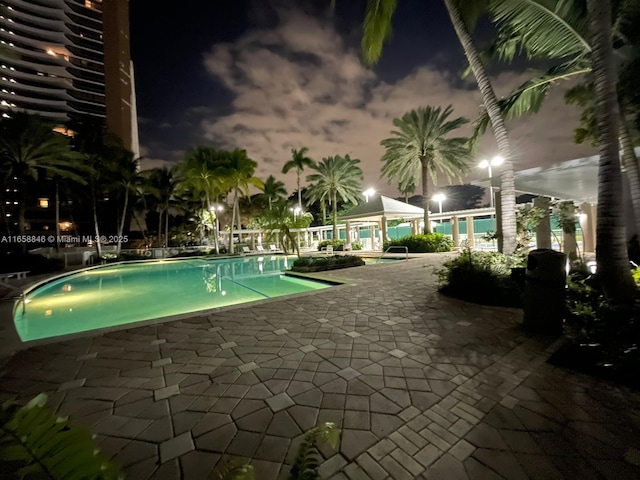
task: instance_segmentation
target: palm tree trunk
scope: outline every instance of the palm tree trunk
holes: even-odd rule
[[[205,196],[206,200],[206,208],[209,213],[214,212],[213,214],[215,217],[213,220],[212,225],[214,241],[214,246],[216,255],[220,255],[218,232],[219,224],[219,220],[218,216],[219,214],[217,208],[214,208],[211,202],[208,191]],[[218,201],[216,198],[216,203]]]
[[[135,221],[143,237],[146,246],[147,245],[149,244],[148,239],[146,234],[140,222],[140,220],[136,211],[134,211],[133,214],[134,221]]]
[[[423,215],[424,227],[424,233],[427,234],[431,233],[431,228],[429,216],[429,211],[430,203],[428,193],[428,165],[426,157],[423,157],[420,159],[421,163],[421,178],[423,203],[424,217]]]
[[[158,222],[159,220],[158,227],[158,247],[161,248],[162,246],[162,217],[163,213],[162,209],[159,209],[159,213]]]
[[[622,157],[622,163],[626,172],[630,187],[630,194],[633,208],[634,220],[635,234],[640,236],[640,170],[637,157],[636,157],[632,140],[628,128],[627,122],[623,115],[620,115],[620,127],[619,136],[621,145],[623,150]]]
[[[98,257],[102,257],[102,251],[100,239],[100,235],[98,219],[97,208],[97,201],[95,187],[95,183],[91,181],[92,193],[92,209],[94,225],[95,239],[96,246]]]
[[[165,239],[166,247],[169,247],[169,236],[168,238],[169,229],[168,225],[169,219],[169,207],[167,204],[165,211]]]
[[[501,174],[501,203],[502,217],[498,240],[500,251],[510,254],[514,252],[517,244],[515,206],[515,182],[513,168],[513,157],[509,137],[496,96],[472,38],[461,16],[459,9],[455,0],[444,0],[447,9],[453,25],[475,77],[486,109],[489,116],[499,152],[504,161]]]
[[[118,238],[117,245],[117,255],[120,255],[121,251],[122,238],[127,211],[128,207],[129,197],[129,190],[130,189],[126,188],[122,215],[117,234]]]
[[[231,225],[229,241],[229,253],[232,254],[234,253],[234,244],[233,240],[234,238],[233,233],[234,229],[234,225],[236,218],[236,211],[238,207],[238,199],[237,188],[235,192],[235,193],[231,219]]]
[[[298,168],[297,170],[297,181],[298,199],[298,206],[300,210],[301,211],[302,211],[301,200],[300,178],[300,176],[301,171]]]
[[[408,201],[408,192],[404,192],[405,202],[406,204],[410,203]]]
[[[623,217],[622,189],[618,139],[618,107],[611,35],[611,4],[605,0],[587,0],[593,47],[592,56],[592,67],[595,89],[596,113],[600,156],[598,174],[598,192],[596,248],[597,273],[606,295],[617,303],[625,304],[633,302],[635,287],[630,271]]]
[[[332,205],[333,227],[333,239],[334,241],[338,239],[337,218],[337,192],[334,190],[332,193]]]

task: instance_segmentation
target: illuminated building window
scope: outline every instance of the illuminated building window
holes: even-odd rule
[[[49,199],[47,198],[40,198],[38,202],[40,208],[48,208],[49,206]]]

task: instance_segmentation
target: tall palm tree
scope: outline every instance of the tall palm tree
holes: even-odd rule
[[[393,124],[398,130],[391,132],[393,136],[380,142],[386,150],[382,158],[384,165],[381,173],[390,180],[397,181],[402,188],[417,184],[420,180],[422,191],[424,215],[424,233],[432,232],[429,217],[429,194],[428,190],[429,176],[433,183],[437,184],[437,173],[441,172],[450,180],[454,177],[459,177],[469,170],[471,155],[468,137],[447,138],[447,136],[470,121],[465,118],[448,119],[454,110],[450,104],[446,109],[428,107],[410,111],[401,118],[394,119]]]
[[[87,185],[84,176],[89,170],[80,163],[81,157],[70,148],[69,138],[53,131],[55,125],[41,117],[23,112],[13,112],[10,117],[0,119],[0,178],[1,186],[0,199],[3,209],[3,220],[6,220],[4,209],[6,203],[4,197],[10,182],[17,187],[19,196],[18,221],[19,234],[24,235],[26,222],[25,217],[28,189],[37,180],[48,177],[71,180],[81,185]]]
[[[404,186],[401,182],[398,185],[398,189],[400,193],[404,196],[405,202],[405,203],[409,204],[409,195],[413,195],[414,194],[417,187],[417,182],[412,182]]]
[[[239,201],[241,196],[248,196],[251,185],[262,191],[264,188],[264,183],[259,179],[253,175],[258,164],[247,156],[246,150],[235,149],[227,154],[228,166],[224,169],[223,174],[224,182],[234,194],[234,199],[232,211],[231,225],[229,247],[229,251],[232,255],[234,251],[233,233],[235,220],[238,216],[237,226],[239,230],[241,226],[239,219]]]
[[[337,206],[338,200],[345,202],[357,203],[361,196],[363,173],[359,165],[360,159],[352,159],[349,155],[324,157],[321,162],[311,166],[317,173],[307,176],[307,182],[312,183],[309,187],[309,199],[313,202],[317,201],[330,203],[332,207],[333,238],[338,239],[337,222]]]
[[[267,199],[270,212],[272,209],[272,203],[287,197],[287,191],[283,182],[279,181],[271,174],[264,183],[264,189],[263,196]]]
[[[169,212],[170,206],[176,192],[176,181],[172,169],[164,167],[153,169],[149,172],[149,182],[154,192],[157,203],[156,206],[158,213],[158,239],[159,247],[163,246],[168,247],[168,234]],[[164,222],[164,242],[161,242],[163,224]]]
[[[501,59],[511,61],[522,48],[530,58],[561,61],[546,71],[525,82],[500,101],[504,117],[511,118],[538,111],[552,87],[561,81],[590,76],[592,69],[592,39],[589,35],[589,24],[587,20],[586,3],[582,1],[570,2],[558,0],[490,0],[488,7],[499,32],[495,49]],[[627,74],[637,59],[634,55],[629,55],[629,51],[637,51],[637,21],[638,9],[632,7],[632,2],[617,2],[615,14],[615,28],[612,34],[615,39],[617,63],[622,74]],[[634,147],[625,116],[622,96],[636,91],[634,74],[633,85],[622,85],[623,91],[619,92],[619,138],[623,151],[621,159],[629,180],[631,197],[634,212],[640,212],[640,165],[634,151]],[[593,108],[593,82],[590,80],[571,89],[566,94],[567,101],[583,107],[583,119],[597,131]],[[483,133],[488,123],[488,116],[483,114],[477,124],[477,135]],[[576,133],[577,141],[584,140],[585,134],[591,135],[591,129],[580,128]],[[640,213],[635,213],[635,229],[640,235]]]
[[[280,198],[272,203],[273,208],[254,219],[254,223],[261,229],[271,236],[277,236],[279,244],[283,246],[286,255],[290,248],[295,251],[298,256],[300,256],[299,244],[295,234],[290,230],[308,228],[313,219],[312,215],[308,212],[298,215],[293,213],[289,207],[289,203],[284,199]]]
[[[297,176],[298,207],[302,211],[300,179],[301,174],[306,167],[312,167],[314,163],[312,159],[306,156],[309,149],[304,147],[299,150],[292,149],[292,159],[285,163],[281,173],[285,174],[295,168]]]
[[[229,163],[217,150],[207,147],[199,146],[189,150],[183,162],[177,167],[178,184],[178,193],[189,194],[200,200],[207,212],[207,217],[217,216],[216,203],[220,197],[226,194],[230,190],[225,183],[224,170]],[[219,253],[218,222],[216,217],[212,228],[214,235],[214,246],[217,254]]]
[[[130,203],[135,203],[135,197],[134,202],[130,202],[131,197],[141,195],[143,179],[139,171],[139,161],[135,158],[132,153],[125,150],[119,164],[119,186],[124,192],[124,197],[121,217],[118,226],[117,239],[117,248],[116,253],[119,255],[121,251],[122,241],[125,226],[125,222],[129,215]]]
[[[123,156],[126,151],[120,139],[106,129],[104,124],[90,117],[83,117],[70,123],[69,127],[74,133],[71,142],[75,150],[81,154],[85,164],[92,169],[92,173],[89,177],[89,190],[94,227],[94,232],[96,239],[100,239],[99,205],[118,182],[120,178],[118,171],[118,162]],[[100,240],[95,242],[98,256],[102,256],[102,248]]]
[[[443,0],[455,30],[477,82],[496,140],[500,156],[505,160],[501,172],[501,201],[502,219],[499,243],[503,251],[510,254],[514,252],[517,245],[516,232],[515,203],[515,184],[511,144],[498,101],[478,51],[464,21],[458,4],[459,0]],[[380,57],[384,42],[390,38],[391,32],[391,21],[397,5],[397,0],[369,0],[364,24],[362,41],[365,58],[371,63],[375,63]]]
[[[596,114],[599,136],[600,154],[598,180],[598,201],[597,212],[598,216],[596,258],[598,275],[602,282],[606,294],[616,302],[625,303],[633,303],[636,288],[630,273],[625,231],[623,217],[621,189],[621,176],[617,137],[618,109],[616,90],[616,81],[611,34],[611,6],[608,0],[587,0],[589,18],[593,42],[592,63],[596,100]]]

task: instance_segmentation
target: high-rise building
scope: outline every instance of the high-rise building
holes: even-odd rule
[[[137,123],[134,117],[135,105],[129,44],[129,0],[4,0],[0,9],[0,40],[3,48],[0,57],[0,109],[8,116],[13,108],[39,114],[63,123],[68,120],[88,116],[104,120],[111,132],[120,137],[126,147],[137,153]]]

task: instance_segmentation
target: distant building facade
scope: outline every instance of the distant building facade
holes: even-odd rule
[[[67,121],[88,116],[104,121],[111,132],[118,136],[126,147],[139,156],[137,125],[129,35],[129,0],[5,0],[0,8],[0,41],[6,54],[0,58],[0,112],[9,116],[12,109],[25,110],[63,123]]]

